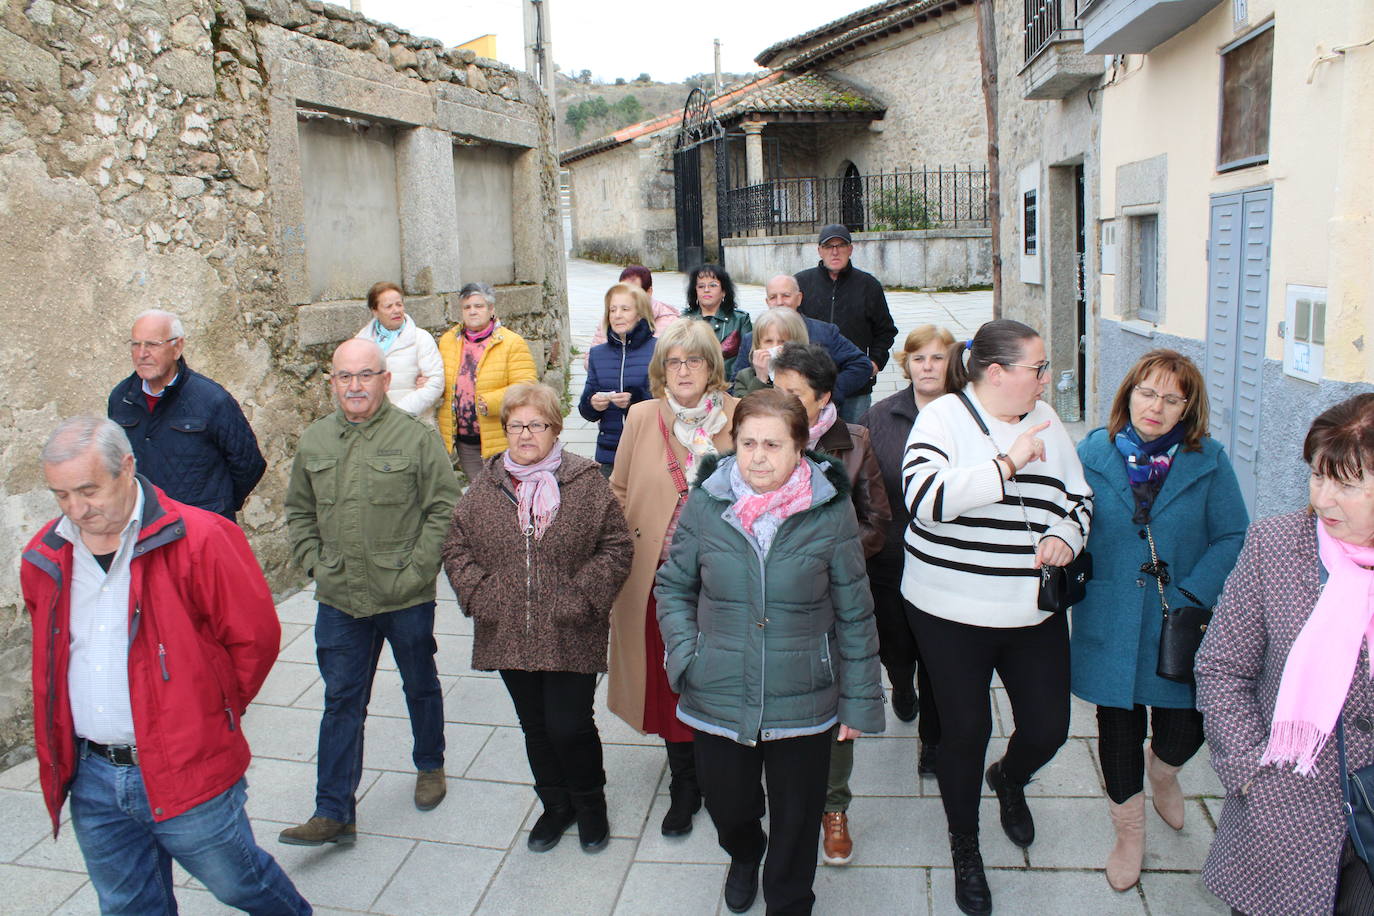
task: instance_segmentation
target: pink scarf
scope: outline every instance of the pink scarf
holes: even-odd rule
[[[820,438],[831,429],[837,418],[837,411],[833,403],[827,403],[818,416],[816,424],[810,427],[808,433],[808,449],[815,449]]]
[[[1292,764],[1301,775],[1310,775],[1323,748],[1332,733],[1350,687],[1362,640],[1371,646],[1370,677],[1374,679],[1374,571],[1362,567],[1374,566],[1374,548],[1352,545],[1330,535],[1319,519],[1316,524],[1319,554],[1329,576],[1312,613],[1295,640],[1285,664],[1273,716],[1269,740],[1259,764]]]
[[[532,523],[534,538],[539,541],[555,518],[561,503],[561,494],[554,473],[561,465],[562,443],[556,441],[549,453],[540,461],[530,465],[520,465],[512,460],[508,450],[503,456],[503,464],[506,471],[517,483],[517,522],[520,532],[525,534],[527,525]]]
[[[793,515],[810,507],[812,502],[811,474],[810,465],[802,458],[784,485],[767,493],[739,497],[734,504],[734,510],[744,530],[752,535],[757,521],[766,513],[776,516],[780,522]]]

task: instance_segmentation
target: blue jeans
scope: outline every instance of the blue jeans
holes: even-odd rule
[[[418,771],[442,768],[445,747],[442,693],[435,661],[437,646],[433,633],[435,605],[432,601],[408,608],[357,619],[322,602],[318,607],[316,628],[317,660],[325,685],[325,700],[319,734],[316,815],[349,824],[356,821],[356,792],[362,773],[364,725],[375,673],[384,640],[390,644],[403,684],[413,733],[413,761]]]
[[[154,822],[139,766],[117,766],[83,750],[70,794],[73,826],[103,913],[139,916],[177,913],[172,880],[172,862],[174,858],[209,889],[221,902],[254,914],[311,914],[312,909],[274,859],[256,844],[245,810],[246,780],[241,779],[227,791],[169,820]]]
[[[857,424],[860,417],[870,408],[872,401],[872,392],[852,395],[843,402],[837,409],[840,419],[847,423]]]

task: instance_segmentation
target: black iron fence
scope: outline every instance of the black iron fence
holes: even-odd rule
[[[990,226],[987,200],[988,178],[985,167],[938,166],[921,170],[830,178],[781,179],[727,191],[727,215],[721,226],[726,237],[738,237],[760,230],[767,235],[808,234],[827,224],[843,224],[852,231],[878,231],[947,228],[986,228]]]

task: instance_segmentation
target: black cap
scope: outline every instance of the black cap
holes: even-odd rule
[[[823,245],[828,241],[835,238],[839,238],[848,243],[852,243],[852,238],[850,232],[845,226],[838,224],[828,224],[821,229],[819,235],[818,244]]]

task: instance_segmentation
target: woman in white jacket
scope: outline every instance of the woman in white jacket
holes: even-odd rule
[[[388,395],[394,405],[428,423],[434,424],[434,406],[441,396],[444,380],[444,365],[434,338],[429,332],[419,327],[406,315],[402,293],[397,285],[388,281],[382,281],[372,285],[367,301],[374,318],[355,336],[377,342],[386,354],[387,368],[392,377]]]

